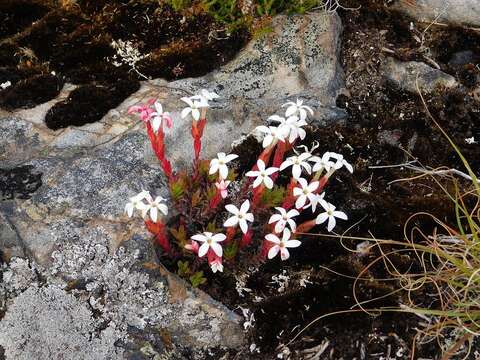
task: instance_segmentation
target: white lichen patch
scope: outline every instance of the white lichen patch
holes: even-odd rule
[[[91,360],[100,359],[122,359],[122,350],[112,345],[121,336],[112,325],[98,332],[98,320],[94,319],[86,304],[64,290],[54,285],[43,287],[31,287],[16,298],[0,324],[0,345],[4,348],[8,358],[21,360],[58,358]]]

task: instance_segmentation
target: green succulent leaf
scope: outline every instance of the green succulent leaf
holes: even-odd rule
[[[282,203],[286,194],[286,192],[285,188],[281,187],[275,187],[272,189],[265,189],[263,193],[262,192],[261,202],[264,206],[268,208],[273,207],[280,206]]]
[[[184,277],[191,273],[190,272],[189,262],[187,261],[180,261],[180,259],[177,263],[178,269],[177,274],[182,277]]]
[[[207,280],[204,276],[203,271],[199,271],[192,275],[189,279],[193,287],[195,288],[205,283]]]

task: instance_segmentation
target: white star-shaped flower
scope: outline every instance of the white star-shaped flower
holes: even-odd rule
[[[225,207],[227,211],[234,215],[226,220],[223,226],[226,227],[230,227],[234,226],[238,224],[242,232],[246,234],[248,230],[248,225],[247,221],[252,222],[254,221],[254,217],[252,213],[248,213],[250,206],[249,200],[245,200],[239,209],[232,204],[226,205]]]
[[[156,101],[154,104],[155,110],[155,112],[152,112],[150,116],[151,121],[153,130],[157,133],[161,126],[163,130],[163,126],[164,122],[165,124],[168,128],[172,128],[172,120],[171,116],[169,112],[164,112],[162,106],[160,102]]]
[[[257,126],[256,130],[264,134],[262,145],[265,148],[269,147],[268,146],[276,144],[278,141],[285,142],[285,137],[288,136],[288,129],[284,127],[280,126],[276,127],[270,126],[269,127],[265,126]]]
[[[317,156],[313,156],[308,160],[314,162],[313,168],[313,172],[318,172],[322,173],[324,170],[328,172],[334,167],[335,163],[331,161],[330,162],[331,153],[329,152],[325,152],[321,158]]]
[[[315,201],[315,195],[314,191],[319,187],[319,181],[314,181],[309,184],[304,178],[298,178],[298,182],[302,188],[296,187],[293,190],[293,195],[297,197],[295,204],[296,208],[299,209],[303,208],[305,206],[307,199],[311,202],[311,201]]]
[[[304,119],[300,119],[296,116],[290,116],[286,121],[285,125],[289,130],[290,131],[289,136],[289,142],[292,144],[298,137],[302,140],[304,140],[306,136],[306,131],[301,127],[307,125],[306,121]]]
[[[334,164],[334,168],[337,170],[344,166],[345,166],[350,173],[353,173],[353,169],[352,165],[347,162],[344,158],[343,155],[332,152],[330,152],[330,156],[335,159],[336,159],[336,163]]]
[[[209,174],[211,175],[217,172],[219,172],[220,179],[225,180],[228,176],[228,174],[229,170],[227,165],[226,164],[235,159],[239,156],[235,154],[231,154],[227,155],[226,154],[222,152],[217,154],[217,158],[211,160],[210,165]]]
[[[188,106],[182,110],[181,114],[182,118],[184,118],[191,114],[194,120],[197,121],[200,119],[201,114],[200,109],[204,108],[209,107],[208,101],[202,96],[195,95],[197,96],[187,97],[182,97],[181,100],[185,102]]]
[[[198,257],[202,257],[207,254],[210,247],[218,257],[222,257],[223,253],[223,249],[219,242],[225,241],[226,236],[220,233],[216,234],[209,232],[205,232],[202,234],[198,234],[191,237],[194,240],[203,243],[198,250]]]
[[[268,118],[268,120],[280,123],[278,127],[285,131],[284,137],[287,138],[288,136],[288,141],[292,144],[299,136],[302,141],[306,136],[306,131],[301,127],[307,125],[306,121],[298,118],[298,116],[291,116],[286,119],[277,115],[273,115]]]
[[[295,115],[298,113],[301,120],[305,120],[307,117],[307,111],[313,116],[314,112],[313,111],[309,106],[305,105],[303,105],[303,101],[298,99],[297,98],[296,102],[288,102],[282,105],[282,107],[287,107],[285,114],[286,117],[293,116],[291,115]]]
[[[269,176],[276,172],[280,169],[275,167],[265,168],[265,164],[260,158],[257,162],[257,166],[258,170],[256,171],[250,171],[246,173],[246,177],[256,177],[253,183],[253,187],[255,188],[263,183],[268,189],[272,189],[274,184],[273,180]]]
[[[310,164],[308,162],[309,158],[313,155],[307,152],[302,153],[302,154],[289,157],[281,164],[280,169],[282,171],[292,165],[292,175],[294,179],[298,180],[301,176],[302,170],[302,166],[306,170],[308,174],[311,174],[312,169]]]
[[[304,207],[304,209],[311,207],[312,211],[312,213],[314,213],[316,212],[316,208],[320,201],[324,199],[325,193],[321,193],[323,194],[314,194],[314,198],[312,199],[311,200],[309,204]]]
[[[325,200],[321,200],[320,203],[322,207],[323,207],[325,211],[317,216],[316,220],[316,224],[321,224],[328,220],[327,230],[330,232],[332,231],[336,224],[336,218],[344,220],[348,219],[347,215],[343,212],[339,211],[335,211],[336,207],[330,203],[326,202]]]
[[[295,233],[296,227],[296,223],[292,218],[299,215],[299,211],[292,209],[287,212],[284,208],[280,207],[274,207],[281,214],[275,214],[271,216],[269,220],[269,224],[276,223],[274,229],[276,233],[281,233],[285,228],[287,224],[289,225],[291,230]]]
[[[127,203],[125,207],[125,211],[129,217],[132,217],[135,209],[139,209],[140,204],[145,200],[151,201],[152,198],[149,192],[143,189],[140,193],[130,198],[128,203]]]
[[[229,181],[221,180],[220,182],[216,182],[215,185],[218,190],[220,193],[222,199],[225,199],[228,195],[228,186],[230,185],[231,181]]]
[[[285,228],[281,240],[274,234],[267,234],[265,237],[266,240],[271,242],[275,244],[275,245],[271,247],[268,253],[268,258],[271,259],[275,257],[280,251],[281,260],[287,260],[290,256],[288,248],[295,248],[300,246],[301,242],[297,240],[290,239],[291,233],[289,229]]]
[[[165,215],[169,214],[168,213],[168,206],[163,203],[166,199],[160,196],[157,196],[154,201],[151,198],[147,198],[147,204],[143,203],[139,203],[138,207],[142,212],[142,216],[145,218],[149,212],[150,217],[153,222],[157,222],[159,213],[159,211]]]

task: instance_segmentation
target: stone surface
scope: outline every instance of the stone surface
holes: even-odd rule
[[[398,89],[413,93],[417,93],[417,79],[418,81],[418,87],[425,92],[430,93],[447,88],[453,88],[459,86],[454,77],[420,62],[401,62],[391,58],[387,58],[382,66],[381,71],[386,81]]]
[[[445,23],[453,25],[465,25],[475,27],[480,27],[480,2],[476,0],[398,0],[392,6],[392,8],[401,11],[418,20],[424,22],[431,22],[435,20],[441,23]]]
[[[60,353],[63,359],[121,359],[121,352],[112,345],[118,336],[113,329],[109,327],[97,334],[93,317],[86,304],[78,300],[74,296],[55,286],[39,288],[31,287],[17,297],[4,318],[0,324],[0,345],[4,347],[8,358],[21,360],[59,358]]]
[[[202,292],[192,290],[180,279],[164,270],[156,260],[142,221],[127,218],[123,213],[126,200],[144,188],[156,195],[167,196],[167,191],[141,122],[126,112],[129,107],[152,97],[159,98],[174,119],[174,125],[167,137],[167,155],[177,167],[189,166],[193,154],[189,119],[181,119],[179,112],[185,105],[179,99],[206,88],[217,92],[222,97],[210,108],[203,143],[202,156],[208,158],[220,151],[229,151],[230,145],[279,110],[282,103],[300,97],[315,109],[314,124],[324,124],[345,119],[346,113],[335,107],[335,99],[343,84],[343,75],[338,60],[341,26],[339,17],[313,13],[305,16],[280,16],[274,19],[273,32],[249,44],[231,63],[205,77],[168,82],[160,79],[144,82],[139,90],[117,108],[112,110],[98,123],[56,131],[49,130],[42,121],[49,108],[73,88],[66,86],[58,99],[29,110],[0,115],[0,168],[29,165],[42,174],[42,186],[27,199],[15,198],[0,202],[0,246],[10,264],[3,268],[4,281],[0,286],[0,301],[6,314],[0,325],[0,344],[5,350],[7,359],[26,358],[75,358],[75,351],[87,349],[82,356],[89,360],[96,351],[102,359],[130,358],[134,359],[155,358],[183,359],[202,358],[202,350],[214,347],[240,348],[244,341],[241,318]],[[183,356],[183,349],[195,350]],[[28,261],[16,257],[27,257]]]

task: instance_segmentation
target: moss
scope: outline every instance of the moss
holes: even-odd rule
[[[46,125],[51,129],[55,130],[72,126],[80,126],[98,121],[111,109],[119,105],[128,96],[139,89],[139,82],[134,80],[121,80],[112,85],[108,86],[86,85],[77,89],[72,92],[67,100],[56,104],[47,114],[45,120]]]
[[[48,101],[56,97],[59,93],[63,85],[63,81],[59,78],[50,74],[40,74],[20,81],[15,85],[0,93],[0,106],[1,106],[7,109],[26,108],[30,108]]]
[[[0,3],[0,39],[18,32],[30,25],[31,23],[45,15],[49,9],[45,6],[36,1],[22,0],[2,0]]]

